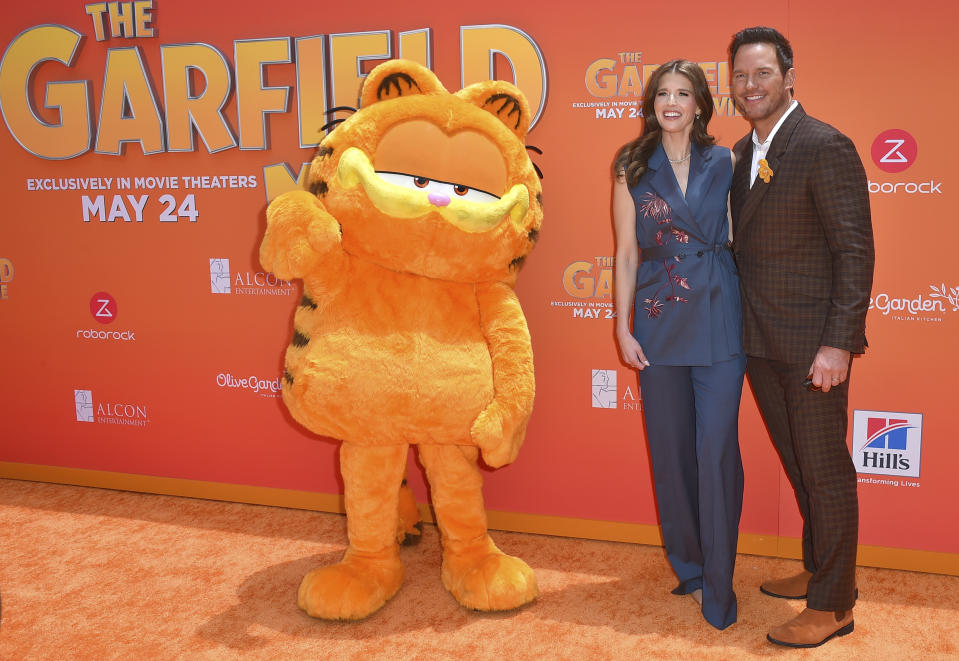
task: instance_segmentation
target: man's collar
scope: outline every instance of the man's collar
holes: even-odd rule
[[[752,133],[752,141],[754,146],[760,148],[769,146],[781,126],[792,111],[799,105],[797,100],[793,99],[788,107],[779,119],[767,137],[765,141],[759,142],[755,128]]]

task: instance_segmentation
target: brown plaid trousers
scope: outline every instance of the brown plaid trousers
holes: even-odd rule
[[[773,173],[768,184],[758,177],[751,189],[749,184],[753,145],[750,132],[735,146],[737,161],[730,192],[735,254],[740,273],[749,379],[770,434],[794,490],[803,520],[803,557],[805,568],[812,572],[806,605],[817,610],[847,610],[855,604],[855,568],[858,534],[858,507],[855,470],[846,445],[848,381],[827,393],[806,391],[801,385],[820,345],[862,353],[866,344],[864,328],[872,282],[874,259],[873,238],[865,170],[852,142],[837,130],[811,117],[799,105],[783,122],[768,151],[767,161]]]

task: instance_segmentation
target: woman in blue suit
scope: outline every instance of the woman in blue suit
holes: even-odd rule
[[[616,235],[616,334],[623,361],[641,371],[640,382],[657,502],[667,556],[680,582],[674,594],[690,594],[700,603],[704,619],[721,630],[736,621],[737,607],[732,584],[743,492],[743,472],[738,440],[738,414],[745,369],[738,278],[729,247],[728,196],[734,162],[730,150],[716,145],[706,129],[714,107],[704,72],[696,63],[676,59],[657,68],[646,85],[643,103],[644,128],[640,137],[621,148],[616,158],[612,201]]]

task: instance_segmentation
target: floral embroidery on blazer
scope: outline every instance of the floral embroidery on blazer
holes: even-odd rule
[[[650,191],[642,197],[640,207],[643,217],[661,226],[654,237],[658,246],[667,246],[671,239],[679,243],[688,243],[690,236],[683,230],[673,228],[671,219],[672,211],[668,203],[661,197]],[[649,318],[659,318],[664,308],[659,296],[668,285],[670,292],[665,298],[665,302],[682,303],[689,303],[688,298],[676,294],[676,285],[687,290],[692,290],[686,276],[673,272],[681,260],[679,255],[662,260],[667,281],[649,298],[644,299],[645,304],[644,309],[648,314]]]

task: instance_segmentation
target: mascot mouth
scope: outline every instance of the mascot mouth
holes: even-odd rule
[[[396,218],[417,218],[432,213],[437,213],[446,221],[464,232],[473,233],[485,232],[499,225],[508,216],[517,229],[522,229],[522,219],[526,216],[529,206],[529,192],[523,184],[515,184],[501,197],[489,196],[496,201],[484,202],[440,196],[421,190],[416,190],[387,181],[376,172],[364,152],[355,147],[349,147],[341,156],[337,171],[339,182],[347,188],[362,187],[375,207],[383,213]]]

